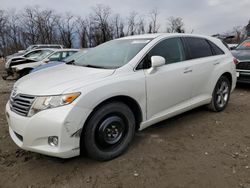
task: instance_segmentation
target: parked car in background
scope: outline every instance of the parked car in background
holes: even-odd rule
[[[246,83],[250,83],[250,39],[247,39],[241,43],[235,50],[231,51],[233,55],[238,61],[238,63],[236,67],[238,76],[238,82]]]
[[[35,49],[37,50],[32,50],[26,53],[22,56],[20,56],[14,57],[8,60],[5,64],[5,68],[6,74],[4,75],[2,75],[2,77],[4,80],[8,78],[10,76],[14,76],[14,73],[12,68],[13,66],[25,63],[32,62],[36,62],[37,60],[37,59],[46,57],[50,54],[54,52],[54,50],[52,49]]]
[[[67,57],[64,59],[60,61],[53,61],[46,64],[39,65],[39,66],[33,69],[30,73],[31,73],[41,70],[51,67],[52,67],[62,64],[66,63],[70,63],[73,64],[75,60],[76,60],[81,57],[81,56],[87,52],[87,49],[83,49],[85,50],[80,50],[80,51],[72,55]]]
[[[35,58],[30,59],[28,58],[22,60],[22,62],[17,63],[19,64],[11,65],[11,68],[14,74],[16,74],[18,78],[22,77],[30,73],[30,71],[40,65],[46,64],[47,63],[51,61],[60,61],[65,58],[79,51],[78,49],[47,49],[45,54],[45,52],[39,56]]]
[[[76,156],[84,152],[92,158],[103,161],[110,160],[124,153],[131,144],[135,131],[144,129],[153,124],[202,105],[207,105],[215,112],[223,111],[226,107],[230,97],[230,93],[234,90],[236,82],[236,72],[232,54],[218,39],[203,36],[187,34],[150,34],[146,35],[132,36],[110,41],[92,49],[76,60],[71,64],[65,64],[57,66],[25,76],[15,83],[10,99],[6,106],[6,114],[11,137],[16,144],[23,149],[57,157],[66,158]]]
[[[63,49],[63,45],[53,44],[35,44],[37,45],[33,45],[29,46],[26,50],[21,50],[16,53],[13,54],[6,57],[6,61],[7,61],[12,58],[14,57],[21,56],[30,51],[35,49],[48,48]]]
[[[5,65],[5,69],[9,69],[10,68],[10,64],[13,64],[15,62],[21,61],[21,60],[29,58],[30,59],[35,58],[39,56],[43,53],[49,50],[50,49],[34,49],[36,50],[32,50],[20,56],[18,56],[11,58],[7,61],[6,61]]]
[[[238,44],[228,44],[230,50],[235,50],[237,48]]]

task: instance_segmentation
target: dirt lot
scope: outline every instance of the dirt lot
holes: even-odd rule
[[[232,95],[228,108],[223,113],[214,113],[209,111],[204,107],[199,108],[192,111],[155,125],[137,134],[129,151],[120,157],[112,161],[103,163],[90,160],[90,159],[77,157],[69,160],[61,160],[21,150],[12,141],[8,133],[8,128],[5,117],[5,105],[8,100],[13,81],[4,81],[0,78],[0,187],[109,187],[161,187],[182,188],[186,187],[209,188],[228,188],[243,187],[250,188],[250,85],[244,85],[238,86],[236,90]]]

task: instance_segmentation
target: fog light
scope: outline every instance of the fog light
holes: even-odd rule
[[[48,144],[55,147],[56,146],[58,145],[58,137],[56,136],[52,136],[48,137]]]

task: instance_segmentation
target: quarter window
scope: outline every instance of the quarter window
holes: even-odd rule
[[[216,55],[220,55],[225,54],[218,46],[213,43],[214,42],[207,41],[210,45],[213,51],[213,54]]]

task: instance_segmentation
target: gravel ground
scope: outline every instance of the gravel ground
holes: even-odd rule
[[[5,105],[8,99],[14,81],[3,81],[0,77],[0,187],[105,187],[109,188],[116,187],[155,187],[159,188],[163,187],[178,188],[190,187],[195,188],[232,188],[241,187],[250,188],[250,94],[250,85],[239,85],[232,95],[229,105],[225,111],[220,113],[213,113],[202,107],[157,124],[141,132],[137,133],[131,148],[122,156],[112,161],[101,163],[86,158],[78,157],[67,160],[61,160],[22,150],[15,145],[8,134],[8,128],[5,116]],[[3,69],[3,63],[0,63],[0,74]]]

